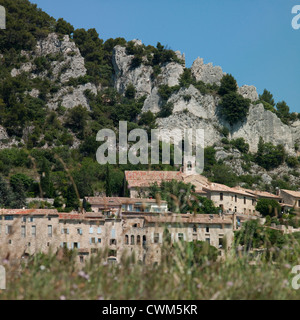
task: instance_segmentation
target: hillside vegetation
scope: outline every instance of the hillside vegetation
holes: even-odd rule
[[[156,117],[167,117],[172,114],[173,105],[167,101],[175,93],[192,85],[204,95],[208,94],[220,98],[220,111],[232,126],[241,117],[247,117],[250,102],[237,93],[237,83],[232,75],[224,76],[219,87],[195,80],[189,68],[185,68],[177,86],[160,85],[159,94],[162,100],[161,111],[156,115],[149,111],[141,114],[146,96],[137,96],[135,87],[129,84],[122,94],[114,88],[114,78],[115,74],[112,58],[115,46],[120,45],[126,48],[126,54],[133,56],[131,71],[143,65],[153,67],[152,81],[159,79],[164,65],[173,62],[183,66],[183,62],[174,51],[159,43],[155,46],[136,45],[133,41],[127,41],[122,38],[103,40],[95,29],[76,29],[62,18],[56,20],[26,0],[0,0],[7,12],[7,30],[0,30],[0,124],[5,133],[1,132],[0,173],[3,177],[0,182],[1,191],[4,196],[0,201],[2,207],[17,207],[24,205],[25,197],[42,197],[55,199],[54,207],[61,208],[65,203],[67,211],[78,208],[78,197],[90,196],[105,192],[108,187],[105,182],[109,169],[111,194],[124,196],[124,170],[179,170],[175,167],[166,165],[144,166],[118,165],[107,168],[96,163],[96,151],[99,145],[95,138],[98,130],[109,127],[117,132],[120,119],[128,122],[128,131],[137,128],[145,128],[148,132],[156,126]],[[206,165],[204,174],[214,181],[233,186],[238,184],[272,190],[276,187],[295,188],[300,187],[299,159],[286,154],[284,148],[261,141],[259,151],[255,154],[249,152],[249,145],[241,139],[228,140],[228,127],[220,128],[220,134],[223,138],[219,145],[206,148]],[[275,103],[272,94],[266,90],[259,98],[265,108],[277,114],[284,123],[288,124],[296,120],[298,116],[289,112],[289,107],[283,102]],[[62,46],[67,44],[71,49],[65,53],[59,52],[55,54],[38,55],[36,45],[54,33],[58,35],[56,40]],[[275,173],[272,183],[267,184],[260,179],[260,173],[247,172],[255,164],[263,170],[272,170],[284,165],[289,168],[289,175],[294,177],[292,182],[284,176],[279,179]],[[220,147],[229,153],[238,150],[241,155],[242,175],[234,171],[235,166],[230,164],[231,159],[218,159],[216,147]],[[68,108],[64,105],[62,92],[70,97],[71,102],[82,93],[81,101],[86,101],[86,105],[78,105]],[[72,77],[72,62],[79,64],[81,57],[85,60],[78,77]],[[183,98],[187,101],[192,98],[187,95]],[[54,102],[55,108],[49,107]]]

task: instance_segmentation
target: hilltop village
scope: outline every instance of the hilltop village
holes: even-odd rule
[[[180,172],[162,171],[125,171],[126,183],[130,191],[130,197],[86,197],[83,201],[90,204],[90,212],[83,210],[79,212],[60,213],[55,209],[1,209],[0,216],[0,239],[2,246],[2,252],[12,252],[16,259],[42,252],[54,251],[60,248],[65,248],[78,251],[78,263],[84,263],[86,259],[104,249],[108,250],[107,263],[118,263],[123,256],[134,254],[136,261],[147,264],[159,263],[161,258],[161,250],[167,231],[171,243],[199,241],[206,242],[218,249],[221,255],[226,250],[231,248],[234,240],[234,232],[239,229],[245,221],[254,219],[265,220],[256,209],[258,199],[271,199],[277,201],[281,208],[277,215],[288,214],[291,209],[295,210],[300,207],[300,192],[285,190],[278,190],[278,194],[272,194],[267,192],[245,189],[241,187],[231,188],[222,184],[212,183],[206,178],[196,173],[191,165],[187,164]],[[149,198],[148,194],[150,185],[174,180],[192,184],[195,188],[195,194],[213,201],[214,205],[219,208],[219,214],[197,214],[190,212],[183,214],[170,212],[166,200]],[[300,230],[289,226],[271,225],[283,233],[292,233]]]

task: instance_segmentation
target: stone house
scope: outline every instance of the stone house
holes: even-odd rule
[[[90,256],[99,252],[106,252],[106,258],[108,262],[119,262],[122,258],[134,254],[136,261],[148,264],[160,261],[164,230],[167,228],[172,242],[181,241],[192,241],[196,240],[205,241],[218,248],[231,247],[233,239],[233,222],[231,218],[227,218],[216,215],[197,215],[161,214],[130,212],[124,212],[121,217],[110,217],[97,213],[86,213],[82,214],[70,213],[59,213],[55,210],[42,209],[36,210],[10,210],[2,209],[0,213],[0,241],[1,245],[0,254],[3,258],[9,253],[11,257],[20,258],[40,252],[46,253],[50,251],[55,252],[60,248],[76,249],[78,254],[78,262],[82,263]]]
[[[92,205],[91,206],[92,211],[96,213],[113,214],[119,215],[123,212],[145,212],[160,213],[164,213],[168,211],[168,206],[166,201],[161,200],[159,204],[157,203],[156,199],[144,199],[140,198],[136,199],[135,198],[117,197],[86,197],[85,200]]]

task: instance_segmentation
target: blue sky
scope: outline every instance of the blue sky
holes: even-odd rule
[[[198,56],[204,59],[205,63],[211,62],[215,65],[220,65],[225,72],[233,74],[241,87],[242,84],[255,85],[260,93],[266,88],[273,93],[276,101],[286,100],[292,111],[300,112],[300,90],[299,86],[300,68],[300,30],[294,30],[291,25],[293,6],[300,5],[300,0],[150,0],[30,0],[56,19],[62,17],[77,28],[96,28],[102,39],[123,37],[127,40],[138,39],[142,40],[144,44],[156,45],[158,41],[174,50],[179,50],[186,55],[187,68],[191,66],[193,62]]]

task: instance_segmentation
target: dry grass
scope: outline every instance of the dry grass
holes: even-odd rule
[[[76,253],[71,254],[68,258],[60,252],[56,254],[39,254],[29,259],[26,263],[14,264],[10,261],[4,261],[7,271],[7,290],[0,291],[0,299],[36,300],[40,299],[83,300],[97,299],[112,300],[160,300],[164,299],[177,300],[207,300],[224,299],[233,300],[260,299],[269,300],[300,299],[300,291],[294,290],[290,284],[294,276],[291,272],[292,266],[287,261],[286,254],[284,250],[276,263],[269,262],[263,257],[254,265],[250,264],[248,256],[238,255],[229,252],[224,261],[212,262],[208,261],[202,265],[189,267],[181,255],[164,258],[161,264],[157,266],[147,266],[132,263],[131,259],[122,259],[121,265],[109,265],[104,261],[105,253],[92,257],[84,266],[76,264]],[[296,261],[300,262],[298,254]]]

